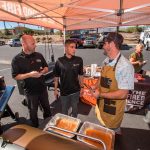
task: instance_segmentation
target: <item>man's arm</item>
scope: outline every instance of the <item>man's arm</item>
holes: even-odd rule
[[[21,74],[19,74],[14,77],[15,80],[23,80],[29,78],[39,78],[42,74],[42,73],[35,71],[30,71],[32,72]]]
[[[139,61],[135,61],[135,59],[131,57],[130,59],[129,59],[132,65],[140,64],[139,63]]]
[[[130,58],[130,61],[132,65],[137,65],[137,64],[141,66],[144,64],[144,61],[140,62],[141,61],[135,61],[135,59],[134,58]]]
[[[83,88],[84,85],[83,80],[83,75],[79,75],[79,83],[81,88]]]
[[[30,76],[30,73],[27,73],[23,74],[19,74],[13,79],[18,80],[23,80],[27,78],[30,78],[31,74]]]
[[[42,71],[39,72],[43,74],[44,74],[48,72],[48,67],[44,67],[42,70]]]
[[[122,99],[123,100],[127,98],[128,90],[125,90],[121,89],[113,92],[103,93],[105,92],[101,93],[99,92],[101,91],[95,90],[91,90],[92,93],[94,97],[98,98],[99,97],[108,99],[113,100],[113,99],[118,100],[116,99],[121,100]]]
[[[59,95],[58,90],[59,78],[60,77],[55,77],[54,80],[54,95],[56,99],[57,99]]]
[[[83,78],[83,73],[84,75],[83,70],[84,70],[83,67],[83,59],[81,57],[81,60],[79,68],[78,76],[80,87],[83,88],[84,87]]]
[[[99,96],[103,98],[109,99],[113,99],[117,100],[118,98],[118,100],[122,99],[126,99],[129,91],[130,90],[120,89],[119,90],[111,92],[105,93],[99,93]]]
[[[59,82],[59,77],[55,77],[54,80],[54,89],[57,90]]]

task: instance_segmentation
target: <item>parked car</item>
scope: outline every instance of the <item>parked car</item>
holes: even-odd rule
[[[149,35],[150,31],[150,30],[146,30],[140,33],[139,44],[140,42],[144,44],[144,40],[148,33]]]
[[[102,48],[104,43],[104,39],[108,34],[109,33],[111,32],[104,32],[102,33],[101,34],[99,38],[98,38],[96,42],[96,46],[100,49]]]
[[[0,46],[5,45],[5,41],[1,40],[0,41]]]
[[[8,41],[8,45],[12,47],[21,46],[22,45],[20,39],[16,38],[15,39],[11,39]]]
[[[83,46],[83,41],[85,38],[83,36],[79,35],[73,35],[75,36],[70,36],[70,39],[74,40],[76,43],[76,48],[81,47],[79,46]]]
[[[150,32],[145,36],[144,41],[144,45],[146,50],[150,50]]]
[[[96,47],[96,37],[87,37],[83,42],[83,47]]]

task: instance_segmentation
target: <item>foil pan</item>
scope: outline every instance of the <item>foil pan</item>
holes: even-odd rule
[[[104,142],[103,149],[107,148],[105,149],[109,150],[113,150],[114,148],[115,133],[114,131],[99,125],[89,122],[84,122],[79,131],[79,134],[86,135],[87,135],[86,133],[87,129],[94,129],[94,130],[103,132],[105,134],[109,134],[110,136],[110,141],[109,141],[110,143],[108,144],[112,145],[108,147],[107,144],[109,143],[104,143],[106,142],[102,140],[104,139],[96,138],[98,139],[102,141],[103,144]],[[81,141],[82,142],[96,147],[96,146],[86,141],[84,137],[80,136],[77,136],[77,140]],[[93,137],[95,138],[94,136],[90,136]]]
[[[57,113],[47,124],[44,129],[44,131],[50,132],[60,135],[62,135],[69,138],[73,138],[75,135],[76,134],[67,133],[66,130],[71,131],[72,130],[67,129],[67,127],[68,125],[68,127],[72,124],[70,123],[74,123],[75,125],[75,127],[74,127],[72,132],[76,132],[77,131],[79,126],[81,122],[81,121],[80,119],[69,116],[59,113]],[[68,121],[67,125],[65,128],[63,128],[59,127],[58,129],[60,128],[61,130],[55,130],[57,129],[57,122],[61,119],[63,120],[64,118],[66,122]],[[64,131],[63,130],[64,129],[65,129]],[[64,132],[60,132],[62,131]],[[55,128],[56,126],[56,129]]]

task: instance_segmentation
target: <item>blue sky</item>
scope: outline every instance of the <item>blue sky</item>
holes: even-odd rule
[[[6,28],[12,28],[18,26],[18,23],[12,22],[5,22]],[[37,26],[29,25],[25,24],[25,25],[21,23],[19,23],[19,26],[24,26],[31,29],[39,29],[40,31],[41,28]],[[0,29],[4,29],[4,22],[0,21]]]

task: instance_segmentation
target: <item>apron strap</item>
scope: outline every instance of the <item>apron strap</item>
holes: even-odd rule
[[[115,71],[117,64],[121,56],[121,55],[120,53],[119,57],[118,57],[113,69],[113,71]]]

